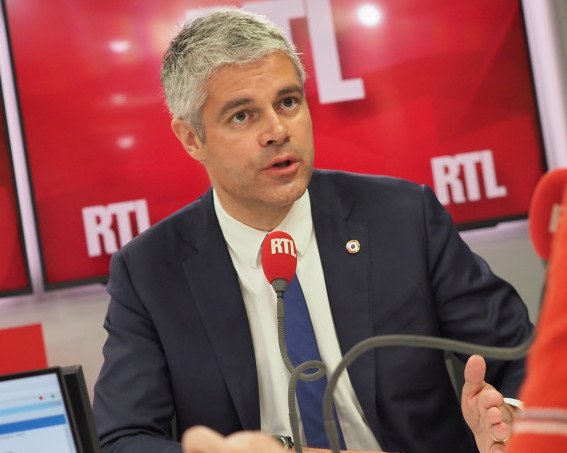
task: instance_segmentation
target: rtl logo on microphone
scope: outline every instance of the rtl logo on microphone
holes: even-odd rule
[[[291,256],[296,257],[295,243],[292,239],[284,238],[270,238],[271,253],[272,255],[281,254],[286,254]]]
[[[560,203],[556,203],[552,205],[550,217],[549,228],[549,233],[556,233],[559,227],[560,220],[562,219],[563,211],[563,207]]]

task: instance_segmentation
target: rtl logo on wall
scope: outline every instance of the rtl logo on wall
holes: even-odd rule
[[[484,150],[457,154],[452,156],[442,156],[431,159],[431,164],[436,195],[441,203],[445,205],[452,203],[456,204],[505,197],[508,192],[506,187],[498,184],[492,150]],[[484,193],[481,192],[481,186],[484,186]]]
[[[149,228],[150,224],[147,202],[145,199],[113,203],[106,205],[91,206],[83,208],[82,212],[88,257],[97,257],[106,254],[110,255],[126,244],[136,235]]]

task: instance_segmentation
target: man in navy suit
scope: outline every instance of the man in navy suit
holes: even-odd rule
[[[484,261],[470,251],[453,227],[450,218],[429,188],[392,178],[313,170],[314,149],[311,120],[304,93],[304,72],[293,45],[266,19],[234,9],[211,12],[186,25],[172,42],[164,58],[162,77],[174,132],[189,155],[204,165],[213,187],[199,199],[146,231],[113,256],[108,289],[111,299],[105,324],[109,336],[104,348],[105,361],[95,388],[94,411],[104,452],[181,452],[181,445],[171,438],[172,419],[179,434],[191,426],[205,425],[225,435],[245,429],[290,436],[286,394],[289,375],[279,356],[274,292],[262,274],[259,251],[267,231],[287,230],[296,241],[298,256],[297,275],[302,284],[321,356],[331,371],[345,352],[367,337],[386,334],[432,335],[491,345],[514,346],[527,339],[532,329],[525,307],[514,290],[492,273]],[[514,413],[502,396],[514,397],[523,379],[524,362],[486,362],[478,356],[468,362],[461,408],[451,384],[441,351],[393,346],[362,355],[341,378],[334,398],[347,449],[462,453],[503,451]]]

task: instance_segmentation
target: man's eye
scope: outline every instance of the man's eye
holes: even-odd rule
[[[232,121],[236,123],[241,123],[246,121],[249,117],[248,113],[244,112],[238,112],[232,116]]]
[[[286,109],[290,109],[294,108],[297,104],[297,100],[295,98],[291,97],[286,97],[288,98],[283,99],[281,103],[282,107]]]

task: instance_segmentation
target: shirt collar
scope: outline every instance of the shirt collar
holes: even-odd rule
[[[260,267],[260,251],[262,242],[267,233],[248,226],[240,222],[226,212],[222,206],[215,190],[213,189],[214,206],[223,235],[229,248],[249,266],[255,268]],[[307,189],[302,196],[294,203],[285,218],[274,230],[284,231],[291,235],[294,240],[299,257],[303,256],[307,250],[313,229],[309,194]]]

